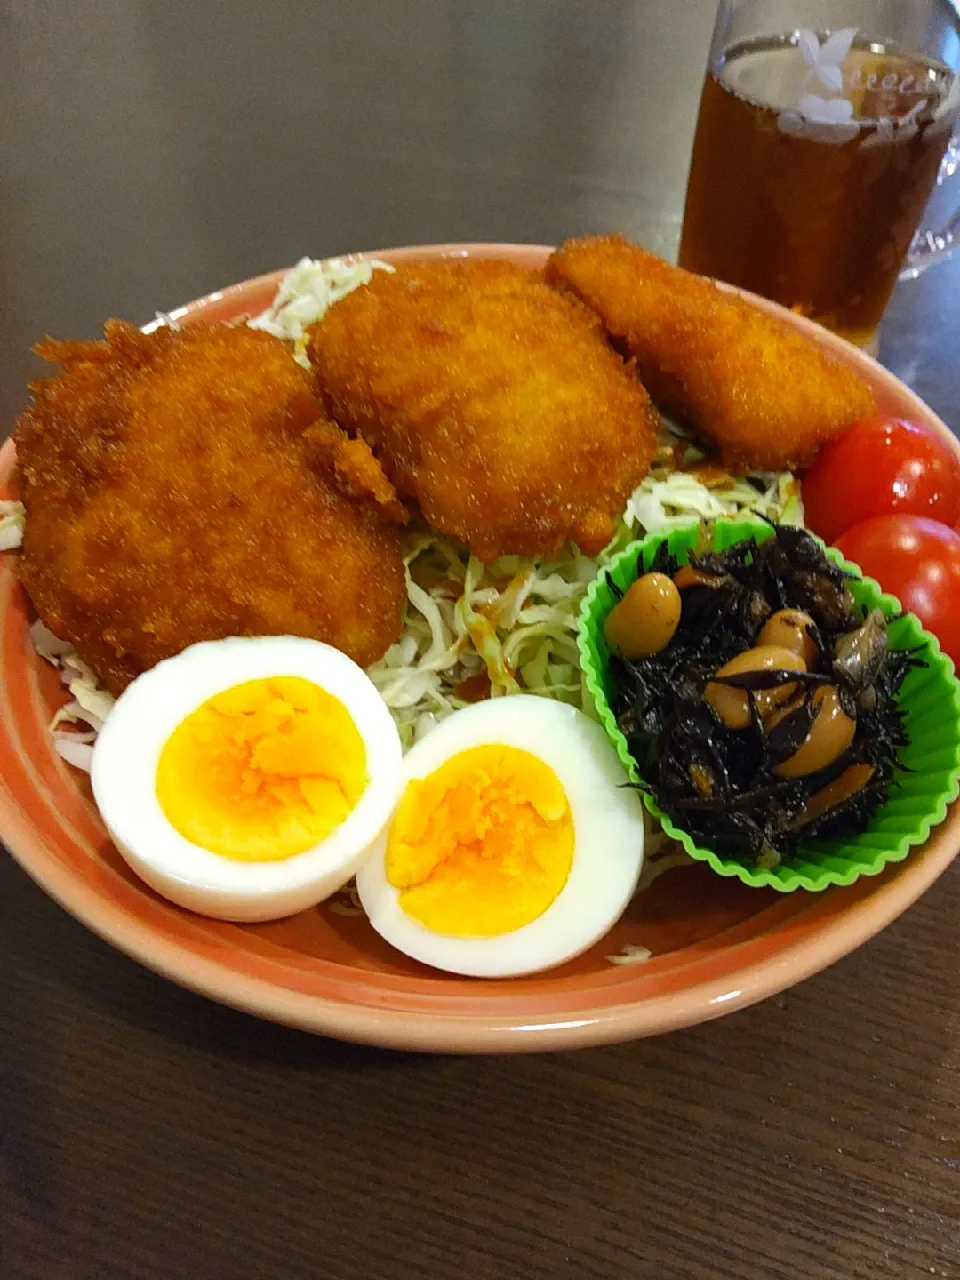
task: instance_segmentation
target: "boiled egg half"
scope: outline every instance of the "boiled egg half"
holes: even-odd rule
[[[409,751],[404,761],[399,802],[388,829],[357,873],[357,893],[373,927],[394,947],[423,963],[455,973],[490,978],[522,975],[551,967],[577,956],[602,937],[621,915],[634,892],[643,861],[644,837],[643,807],[603,729],[574,707],[531,695],[514,695],[472,705],[442,722]]]
[[[205,915],[236,921],[261,921],[290,915],[318,903],[345,883],[377,841],[395,805],[403,756],[396,727],[383,700],[363,670],[337,649],[315,641],[290,637],[237,638],[194,645],[137,678],[119,698],[97,738],[92,761],[92,787],[103,821],[125,860],[150,887],[179,905]]]

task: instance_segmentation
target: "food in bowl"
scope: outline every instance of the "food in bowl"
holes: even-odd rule
[[[318,473],[336,503],[360,504],[367,529],[397,542],[405,591],[393,643],[378,629],[379,658],[360,656],[408,751],[470,714],[475,703],[498,706],[518,693],[589,709],[576,642],[578,608],[596,574],[634,535],[690,520],[755,511],[779,521],[802,519],[798,477],[786,469],[734,473],[695,431],[710,435],[706,419],[700,424],[663,422],[655,446],[650,439],[649,402],[615,341],[608,341],[601,311],[578,329],[577,350],[593,352],[604,373],[565,369],[563,387],[577,405],[578,449],[593,441],[594,453],[571,467],[541,448],[534,469],[520,467],[531,429],[537,369],[545,387],[561,384],[553,350],[521,359],[526,391],[493,407],[507,356],[491,357],[484,382],[475,360],[470,367],[472,400],[488,409],[482,449],[465,468],[470,423],[456,379],[436,358],[431,365],[432,391],[400,382],[392,390],[415,403],[418,423],[428,405],[437,458],[410,459],[404,419],[392,399],[387,367],[368,368],[375,392],[362,402],[342,355],[352,342],[358,371],[367,354],[344,322],[336,370],[320,368],[324,325],[355,296],[389,294],[383,264],[305,264],[290,273],[269,310],[249,323],[280,344],[288,360],[320,375],[323,408],[344,421],[293,422],[306,484]],[[60,627],[60,636],[36,629],[44,651],[60,666],[73,696],[56,728],[60,753],[80,762],[102,722],[111,723],[110,697],[97,683],[109,674],[99,653],[87,664],[74,648],[82,634]],[[466,351],[476,337],[473,301],[440,315],[434,290],[417,287],[420,270],[400,268],[395,275],[415,299],[402,329],[410,343],[452,340]],[[325,553],[314,569],[335,587],[351,591],[357,617],[376,617],[385,605],[377,572],[356,572],[348,557]],[[618,435],[592,427],[590,386],[600,395],[600,382],[613,387],[637,429],[624,463]],[[258,582],[271,553],[271,538],[250,525],[233,549],[237,582]],[[674,844],[661,838],[648,841],[638,887],[684,860]],[[281,501],[272,508],[273,521],[307,558],[319,551],[310,523],[295,524]],[[207,560],[211,597],[217,594],[215,539],[195,538],[179,549],[186,562]],[[477,523],[462,523],[445,513],[444,468],[460,497],[480,515]],[[848,412],[834,400],[818,431],[839,432],[869,395],[863,383]],[[600,498],[579,511],[575,492],[590,464]],[[221,638],[279,625],[239,613]],[[178,504],[185,499],[174,485],[163,523],[175,547]],[[586,303],[572,303],[563,287],[555,316],[585,315]],[[550,285],[534,277],[537,287],[516,285],[517,296],[548,299]],[[773,353],[789,328],[779,323],[764,330]],[[201,379],[197,390],[221,411],[217,389]],[[718,409],[731,371],[715,370]],[[272,436],[266,431],[260,464],[270,473]],[[202,487],[192,491],[199,518],[208,508]],[[168,642],[183,647],[193,638],[186,627]],[[504,317],[496,322],[504,351],[510,351]],[[800,343],[819,368],[816,342]],[[149,637],[151,620],[140,617],[135,622]],[[509,297],[497,296],[496,307],[509,311]],[[515,278],[514,269],[484,274]],[[325,638],[319,627],[309,624],[313,638]],[[34,519],[27,503],[27,538]],[[575,532],[582,545],[561,540]],[[345,621],[331,610],[331,627]],[[492,476],[500,490],[482,487]],[[420,482],[432,466],[431,486]],[[116,641],[103,627],[101,641]]]
[[[898,696],[906,674],[921,660],[909,651],[890,649],[886,617],[880,609],[858,610],[845,574],[806,531],[776,525],[764,541],[750,536],[721,551],[706,550],[683,563],[661,542],[650,570],[636,578],[606,618],[605,635],[610,648],[609,669],[616,718],[662,810],[703,845],[773,867],[801,842],[819,836],[854,836],[863,831],[890,788],[906,736]],[[669,582],[679,600],[676,621],[655,650],[636,654],[633,631],[649,632],[649,614],[631,612],[631,598],[653,578]]]
[[[15,433],[25,521],[19,575],[42,621],[60,639],[70,643],[114,695],[142,673],[194,643],[243,634],[296,634],[332,643],[365,666],[377,660],[399,635],[405,594],[403,564],[395,527],[385,517],[352,454],[363,442],[350,442],[325,418],[312,381],[279,339],[243,326],[162,327],[149,334],[121,321],[110,321],[104,342],[42,342],[37,351],[62,367],[58,375],[33,384],[33,403],[19,418]]]
[[[121,695],[98,736],[92,759],[93,794],[106,827],[125,860],[146,883],[172,901],[201,914],[234,921],[270,920],[316,905],[347,882],[374,845],[392,813],[397,794],[402,753],[395,725],[369,678],[347,656],[331,646],[297,637],[240,637],[194,645],[139,677]]]
[[[730,551],[752,558],[752,546],[780,540],[772,523],[742,517],[718,522],[710,529],[694,523],[640,540],[616,555],[588,591],[581,613],[580,646],[586,683],[597,713],[650,812],[692,859],[754,888],[821,891],[880,873],[887,864],[905,859],[943,819],[960,781],[960,688],[951,661],[917,619],[831,548],[825,553],[836,581],[826,583],[804,551],[798,584],[808,599],[785,607],[776,580],[767,580],[762,598],[752,591],[742,597],[735,615],[703,613],[701,678],[690,714],[686,780],[699,797],[684,808],[710,811],[720,832],[716,844],[699,841],[687,824],[664,813],[656,797],[658,708],[653,704],[632,749],[616,717],[618,661],[605,638],[605,620],[644,572],[680,565],[675,576],[680,591],[736,589],[729,580],[699,573],[701,556]],[[876,686],[896,672],[896,663],[907,668],[894,694],[900,723],[892,783],[857,835],[846,824],[855,818],[860,790],[880,776],[874,759],[854,758],[856,735],[884,703]],[[725,795],[710,757],[719,725],[743,784],[739,797]],[[769,800],[771,834],[755,831],[724,846],[722,828],[747,825],[754,817]],[[830,646],[821,644],[812,601],[832,619],[826,628],[837,642],[829,670],[816,670]],[[742,637],[738,651],[716,665],[720,629]],[[844,638],[843,626],[848,597],[861,624]],[[810,538],[802,530],[780,530],[791,543]],[[664,696],[670,699],[683,683],[679,669]],[[791,794],[805,778],[810,796]],[[868,750],[882,750],[891,740],[879,737]],[[794,813],[782,812],[781,802],[801,805]],[[828,783],[814,794],[813,782]]]
[[[734,469],[797,469],[810,463],[819,447],[874,410],[874,396],[859,375],[807,336],[709,280],[670,265],[619,236],[577,238],[564,244],[547,263],[547,278],[595,308],[615,342],[637,362],[638,372],[657,404],[684,419],[715,444],[725,464]]]
[[[639,796],[628,787],[617,755],[600,726],[573,707],[527,694],[481,702],[447,719],[405,756],[398,806],[383,838],[357,872],[357,893],[374,929],[397,949],[434,967],[471,976],[502,977],[531,973],[563,963],[591,947],[619,919],[635,891],[644,859],[644,811]]]
[[[402,499],[418,509],[429,527],[463,542],[484,564],[504,555],[553,556],[571,541],[586,555],[596,555],[608,544],[626,501],[651,467],[659,417],[634,371],[610,345],[599,319],[591,309],[551,288],[539,275],[497,260],[453,261],[405,265],[390,273],[378,272],[369,285],[346,296],[311,333],[307,351],[335,420],[368,442]]]

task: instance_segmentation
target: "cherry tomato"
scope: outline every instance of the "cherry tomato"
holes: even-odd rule
[[[848,529],[835,543],[846,558],[859,565],[865,575],[876,579],[883,588],[897,597],[905,609],[915,613],[926,628],[937,636],[943,649],[960,669],[960,533],[942,523],[922,517],[903,515],[888,515],[867,520]]]
[[[826,541],[833,542],[842,532],[865,519],[888,514],[905,514],[925,516],[952,526],[960,520],[960,460],[947,443],[929,429],[901,419],[879,417],[858,422],[842,435],[822,447],[802,482],[806,525]]]

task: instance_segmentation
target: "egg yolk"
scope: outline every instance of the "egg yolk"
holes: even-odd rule
[[[399,902],[402,909],[433,932],[458,936],[497,936],[522,927],[539,917],[557,897],[567,880],[573,860],[574,826],[567,795],[553,770],[529,752],[502,745],[484,745],[457,754],[424,779],[412,781],[404,792],[387,842],[386,871],[390,883],[400,890]]]
[[[183,720],[164,744],[157,767],[156,792],[162,810],[175,829],[188,840],[216,854],[243,861],[284,859],[312,848],[344,822],[368,784],[365,745],[347,708],[334,696],[304,678],[284,676],[250,681],[218,693]]]

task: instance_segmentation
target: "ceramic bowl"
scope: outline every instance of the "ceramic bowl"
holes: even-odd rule
[[[608,937],[574,962],[536,977],[497,981],[457,979],[419,965],[386,947],[362,917],[337,901],[286,920],[261,925],[234,925],[197,917],[161,899],[135,877],[109,842],[92,800],[86,777],[66,765],[52,750],[44,728],[64,695],[55,673],[33,654],[28,631],[32,613],[8,556],[0,564],[0,834],[18,863],[62,906],[119,949],[168,978],[234,1007],[312,1032],[397,1048],[452,1052],[552,1050],[651,1035],[716,1017],[772,995],[833,963],[894,920],[944,873],[960,845],[960,812],[956,805],[922,848],[882,874],[818,894],[780,894],[721,879],[703,865],[669,871],[638,897]],[[755,305],[780,316],[856,368],[875,390],[880,411],[924,422],[960,452],[952,434],[918,398],[873,360],[811,323],[757,298]],[[218,291],[171,313],[179,323],[232,320],[264,309],[284,272],[275,272]],[[505,257],[531,269],[541,267],[551,250],[531,245],[447,244],[367,253],[395,263],[443,258]],[[0,496],[17,496],[15,448],[9,441],[0,452]],[[629,944],[647,947],[653,955],[642,964],[616,965],[607,960]]]

